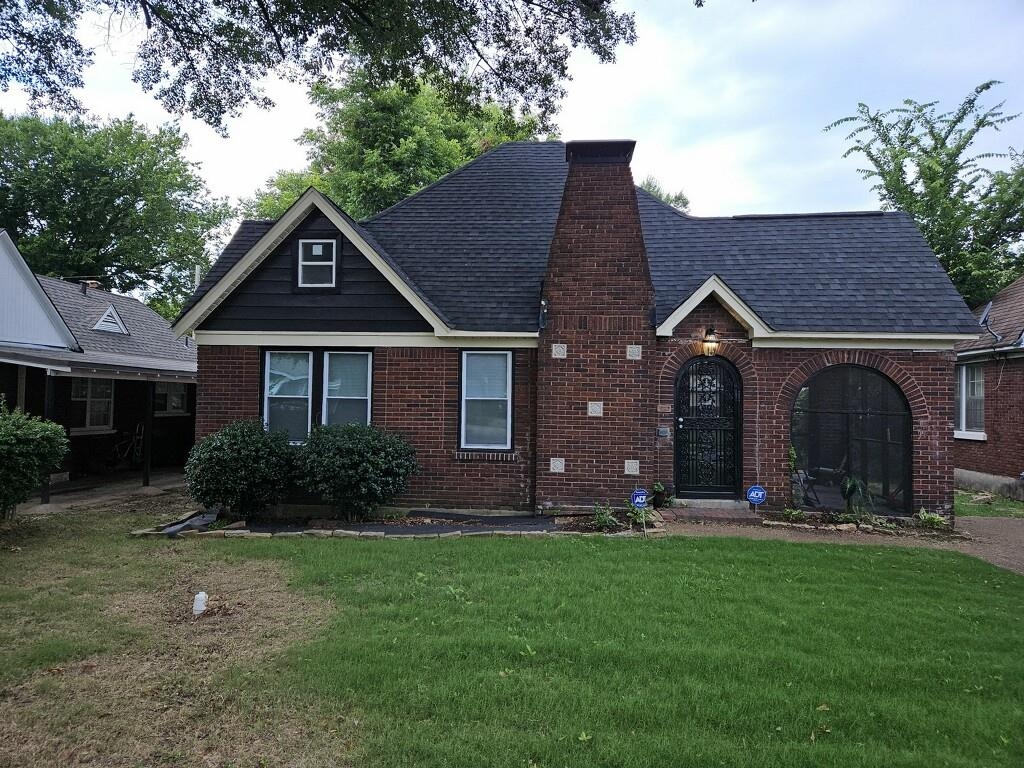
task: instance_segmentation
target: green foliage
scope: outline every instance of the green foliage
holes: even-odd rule
[[[826,131],[846,124],[855,126],[845,139],[852,142],[843,157],[859,152],[870,166],[859,170],[865,179],[872,181],[885,209],[903,210],[912,216],[968,305],[976,307],[1024,271],[1024,157],[1010,149],[1011,166],[1009,171],[995,171],[983,166],[980,161],[1007,156],[992,153],[970,154],[972,145],[982,132],[996,131],[1017,118],[1002,111],[1003,102],[988,109],[978,104],[982,95],[998,83],[990,80],[978,86],[953,112],[939,112],[936,102],[920,103],[907,98],[901,107],[875,111],[860,102],[856,115],[845,117],[827,126]]]
[[[852,476],[845,476],[840,483],[840,492],[846,503],[846,512],[859,516],[874,508],[874,501],[865,482],[859,478]]]
[[[1024,502],[984,492],[956,490],[954,501],[954,512],[957,517],[966,516],[999,517],[1024,518]]]
[[[923,527],[938,529],[944,529],[948,527],[949,523],[948,519],[942,515],[926,511],[924,508],[921,508],[916,516],[918,523]]]
[[[796,508],[785,507],[782,513],[782,517],[789,522],[801,522],[807,519],[806,511]]]
[[[794,445],[791,444],[788,450],[788,461],[791,472],[796,471],[799,459],[797,450]]]
[[[665,488],[664,484],[659,481],[655,481],[652,486],[652,491],[655,493],[665,493]]]
[[[26,501],[38,489],[47,475],[58,467],[68,449],[68,440],[64,428],[57,424],[27,414],[19,409],[9,410],[4,399],[0,395],[0,514],[6,519],[12,517],[16,506]]]
[[[594,527],[599,530],[616,530],[620,528],[621,524],[614,514],[610,505],[597,502],[594,506],[593,523]]]
[[[151,132],[131,117],[102,124],[82,119],[45,119],[30,115],[8,117],[0,114],[0,227],[7,230],[34,272],[60,277],[91,277],[107,288],[121,292],[140,290],[150,295],[155,309],[172,318],[183,300],[192,292],[195,268],[209,269],[208,246],[233,213],[224,201],[211,198],[195,164],[184,158],[187,139],[175,124]]]
[[[295,467],[295,456],[285,432],[267,432],[262,423],[255,421],[239,421],[230,424],[200,441],[190,452],[185,468],[185,478],[189,495],[199,503],[208,508],[222,507],[227,509],[233,518],[242,519],[259,513],[267,507],[280,501],[294,487]]]
[[[27,89],[34,102],[71,111],[80,108],[72,90],[82,85],[82,74],[93,53],[80,42],[77,27],[90,17],[101,18],[112,26],[146,27],[135,57],[134,80],[157,97],[172,114],[191,115],[221,129],[225,115],[238,114],[247,104],[271,105],[260,85],[269,73],[312,83],[355,65],[362,66],[374,83],[411,82],[418,76],[435,76],[449,100],[465,102],[485,93],[505,104],[533,104],[545,118],[553,114],[568,77],[568,60],[573,49],[584,48],[604,62],[613,61],[616,46],[636,41],[633,15],[614,11],[614,0],[512,0],[484,3],[470,0],[383,0],[375,2],[304,0],[165,0],[137,3],[118,0],[11,0],[0,5],[0,91],[18,83]]]
[[[414,449],[401,437],[373,426],[351,424],[342,426],[314,426],[306,443],[298,450],[299,482],[307,490],[350,517],[365,517],[403,492],[410,478],[418,469]]]
[[[643,180],[639,186],[646,191],[669,205],[683,212],[688,212],[690,204],[688,196],[681,190],[674,193],[667,191],[653,175],[648,175]]]
[[[375,86],[364,71],[354,73],[342,89],[319,84],[309,92],[323,125],[304,132],[300,140],[307,147],[310,165],[302,171],[281,171],[251,198],[241,202],[247,217],[278,218],[310,185],[320,190],[356,219],[367,217],[389,207],[497,145],[509,141],[534,139],[541,125],[532,115],[521,116],[492,102],[461,109],[453,108],[437,87],[424,80],[408,85]]]
[[[626,501],[627,508],[626,515],[631,524],[635,526],[640,526],[646,534],[646,529],[647,523],[654,519],[653,511],[648,507],[639,507],[633,504],[631,500]]]

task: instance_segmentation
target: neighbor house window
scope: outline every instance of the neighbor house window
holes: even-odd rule
[[[372,354],[367,352],[329,352],[324,354],[324,388],[323,421],[329,425],[358,424],[370,424],[370,399],[372,375]]]
[[[299,240],[298,287],[321,288],[330,288],[336,285],[336,242],[329,240]]]
[[[494,449],[511,449],[511,424],[512,352],[472,352],[466,351],[462,357],[461,424],[461,445],[465,448]]]
[[[982,364],[961,365],[956,368],[956,405],[955,436],[964,439],[981,439],[985,438],[984,413],[984,369]]]
[[[187,413],[187,405],[186,384],[177,382],[156,382],[154,396],[154,415],[183,415]]]
[[[267,351],[266,356],[264,419],[266,428],[270,431],[285,431],[292,442],[303,442],[309,435],[311,408],[311,386],[312,356],[311,352]]]
[[[72,430],[78,432],[111,430],[113,425],[113,381],[109,379],[74,377],[72,381],[71,402]]]

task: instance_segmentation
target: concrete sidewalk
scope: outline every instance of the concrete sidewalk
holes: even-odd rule
[[[184,489],[185,482],[182,471],[167,470],[155,472],[151,475],[151,484],[147,487],[142,486],[138,474],[128,478],[119,478],[87,488],[73,488],[63,491],[52,491],[50,504],[42,504],[38,498],[33,499],[17,508],[17,515],[33,516],[53,514],[63,512],[74,506],[101,504],[108,501],[139,495],[156,495],[172,490]]]

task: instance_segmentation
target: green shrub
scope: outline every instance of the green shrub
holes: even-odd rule
[[[289,444],[288,435],[283,432],[268,433],[259,421],[238,421],[230,424],[200,441],[190,452],[185,468],[185,476],[189,496],[207,508],[223,507],[233,518],[242,519],[255,514],[285,497],[295,485],[295,452]]]
[[[0,511],[4,519],[11,519],[17,505],[25,502],[40,486],[48,474],[59,466],[68,449],[68,440],[64,428],[58,424],[29,415],[18,409],[11,411],[0,396]]]
[[[926,511],[924,508],[921,508],[916,516],[919,525],[923,527],[938,529],[943,529],[949,526],[949,522],[947,518],[939,514]]]
[[[621,527],[621,523],[615,516],[610,505],[597,502],[594,506],[593,523],[594,527],[599,530],[616,530]]]
[[[373,426],[348,424],[343,426],[315,426],[306,443],[298,451],[299,478],[302,486],[350,518],[368,516],[380,506],[388,503],[405,490],[411,476],[419,469],[413,448],[402,438]]]

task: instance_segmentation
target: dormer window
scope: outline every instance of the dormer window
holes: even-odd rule
[[[305,288],[333,288],[336,284],[336,243],[332,240],[299,240],[298,287]]]

